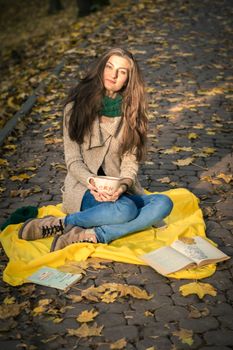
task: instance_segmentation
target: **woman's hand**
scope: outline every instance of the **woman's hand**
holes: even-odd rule
[[[97,201],[102,202],[110,202],[108,201],[114,202],[119,199],[120,196],[127,190],[127,186],[123,184],[124,185],[120,185],[120,186],[117,191],[116,190],[113,194],[109,194],[105,192],[98,192],[97,188],[95,187],[94,183],[90,183],[88,187],[89,188],[91,193]]]

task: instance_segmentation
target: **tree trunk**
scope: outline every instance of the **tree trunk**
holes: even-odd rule
[[[49,0],[49,6],[48,13],[49,15],[58,13],[60,11],[64,9],[63,4],[62,6],[61,0]]]

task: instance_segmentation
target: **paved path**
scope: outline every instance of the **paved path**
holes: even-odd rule
[[[136,56],[146,78],[150,100],[150,140],[148,158],[141,168],[140,177],[144,187],[151,191],[161,191],[172,188],[185,187],[191,190],[200,198],[207,226],[207,235],[217,243],[221,249],[229,255],[233,254],[232,188],[230,178],[217,178],[218,174],[232,175],[232,121],[231,116],[232,80],[231,23],[232,9],[229,1],[206,0],[196,2],[168,1],[142,1],[120,9],[120,15],[99,32],[94,39],[88,36],[86,49],[68,51],[65,55],[66,64],[58,78],[52,79],[43,96],[27,118],[26,127],[17,134],[1,153],[0,157],[8,160],[9,166],[3,166],[5,178],[0,185],[7,188],[2,194],[0,207],[2,212],[1,223],[15,210],[25,205],[39,206],[61,202],[60,190],[65,174],[61,129],[62,111],[60,103],[68,89],[75,81],[85,65],[97,54],[112,46],[126,45]],[[200,301],[197,296],[182,297],[177,289],[186,282],[162,277],[148,267],[111,263],[108,268],[86,276],[79,285],[81,289],[111,281],[136,285],[156,294],[150,301],[131,299],[115,302],[111,304],[85,302],[73,304],[61,293],[37,287],[30,298],[32,309],[41,295],[54,298],[57,308],[71,304],[74,308],[65,312],[63,322],[56,324],[41,316],[34,317],[27,311],[21,313],[18,317],[0,321],[2,333],[0,344],[5,349],[54,349],[105,350],[112,349],[111,344],[124,337],[127,341],[126,350],[173,350],[177,349],[222,350],[233,349],[233,307],[232,260],[218,265],[215,275],[203,281],[212,284],[217,290],[217,297],[206,296]],[[101,337],[78,338],[65,336],[67,328],[78,327],[74,317],[83,310],[95,308],[100,312],[96,319],[97,325],[105,325]],[[182,329],[193,330],[193,345],[184,344],[173,332]],[[12,288],[1,282],[1,291],[23,301],[22,288]],[[11,181],[9,177],[24,172],[33,176],[27,182]],[[173,162],[184,158],[189,165],[179,166]],[[31,190],[31,195],[23,198],[27,193],[21,190]],[[7,260],[2,252],[2,267]],[[46,339],[51,339],[46,344],[42,341]]]

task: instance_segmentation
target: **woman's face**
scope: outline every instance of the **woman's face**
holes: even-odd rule
[[[127,82],[129,76],[130,64],[129,60],[123,57],[115,55],[112,55],[108,60],[105,66],[103,76],[103,82],[108,96],[114,98],[117,92],[121,90],[122,88]]]

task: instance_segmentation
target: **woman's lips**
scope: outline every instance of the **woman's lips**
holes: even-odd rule
[[[115,84],[115,81],[108,79],[106,79],[106,81],[112,84]]]

